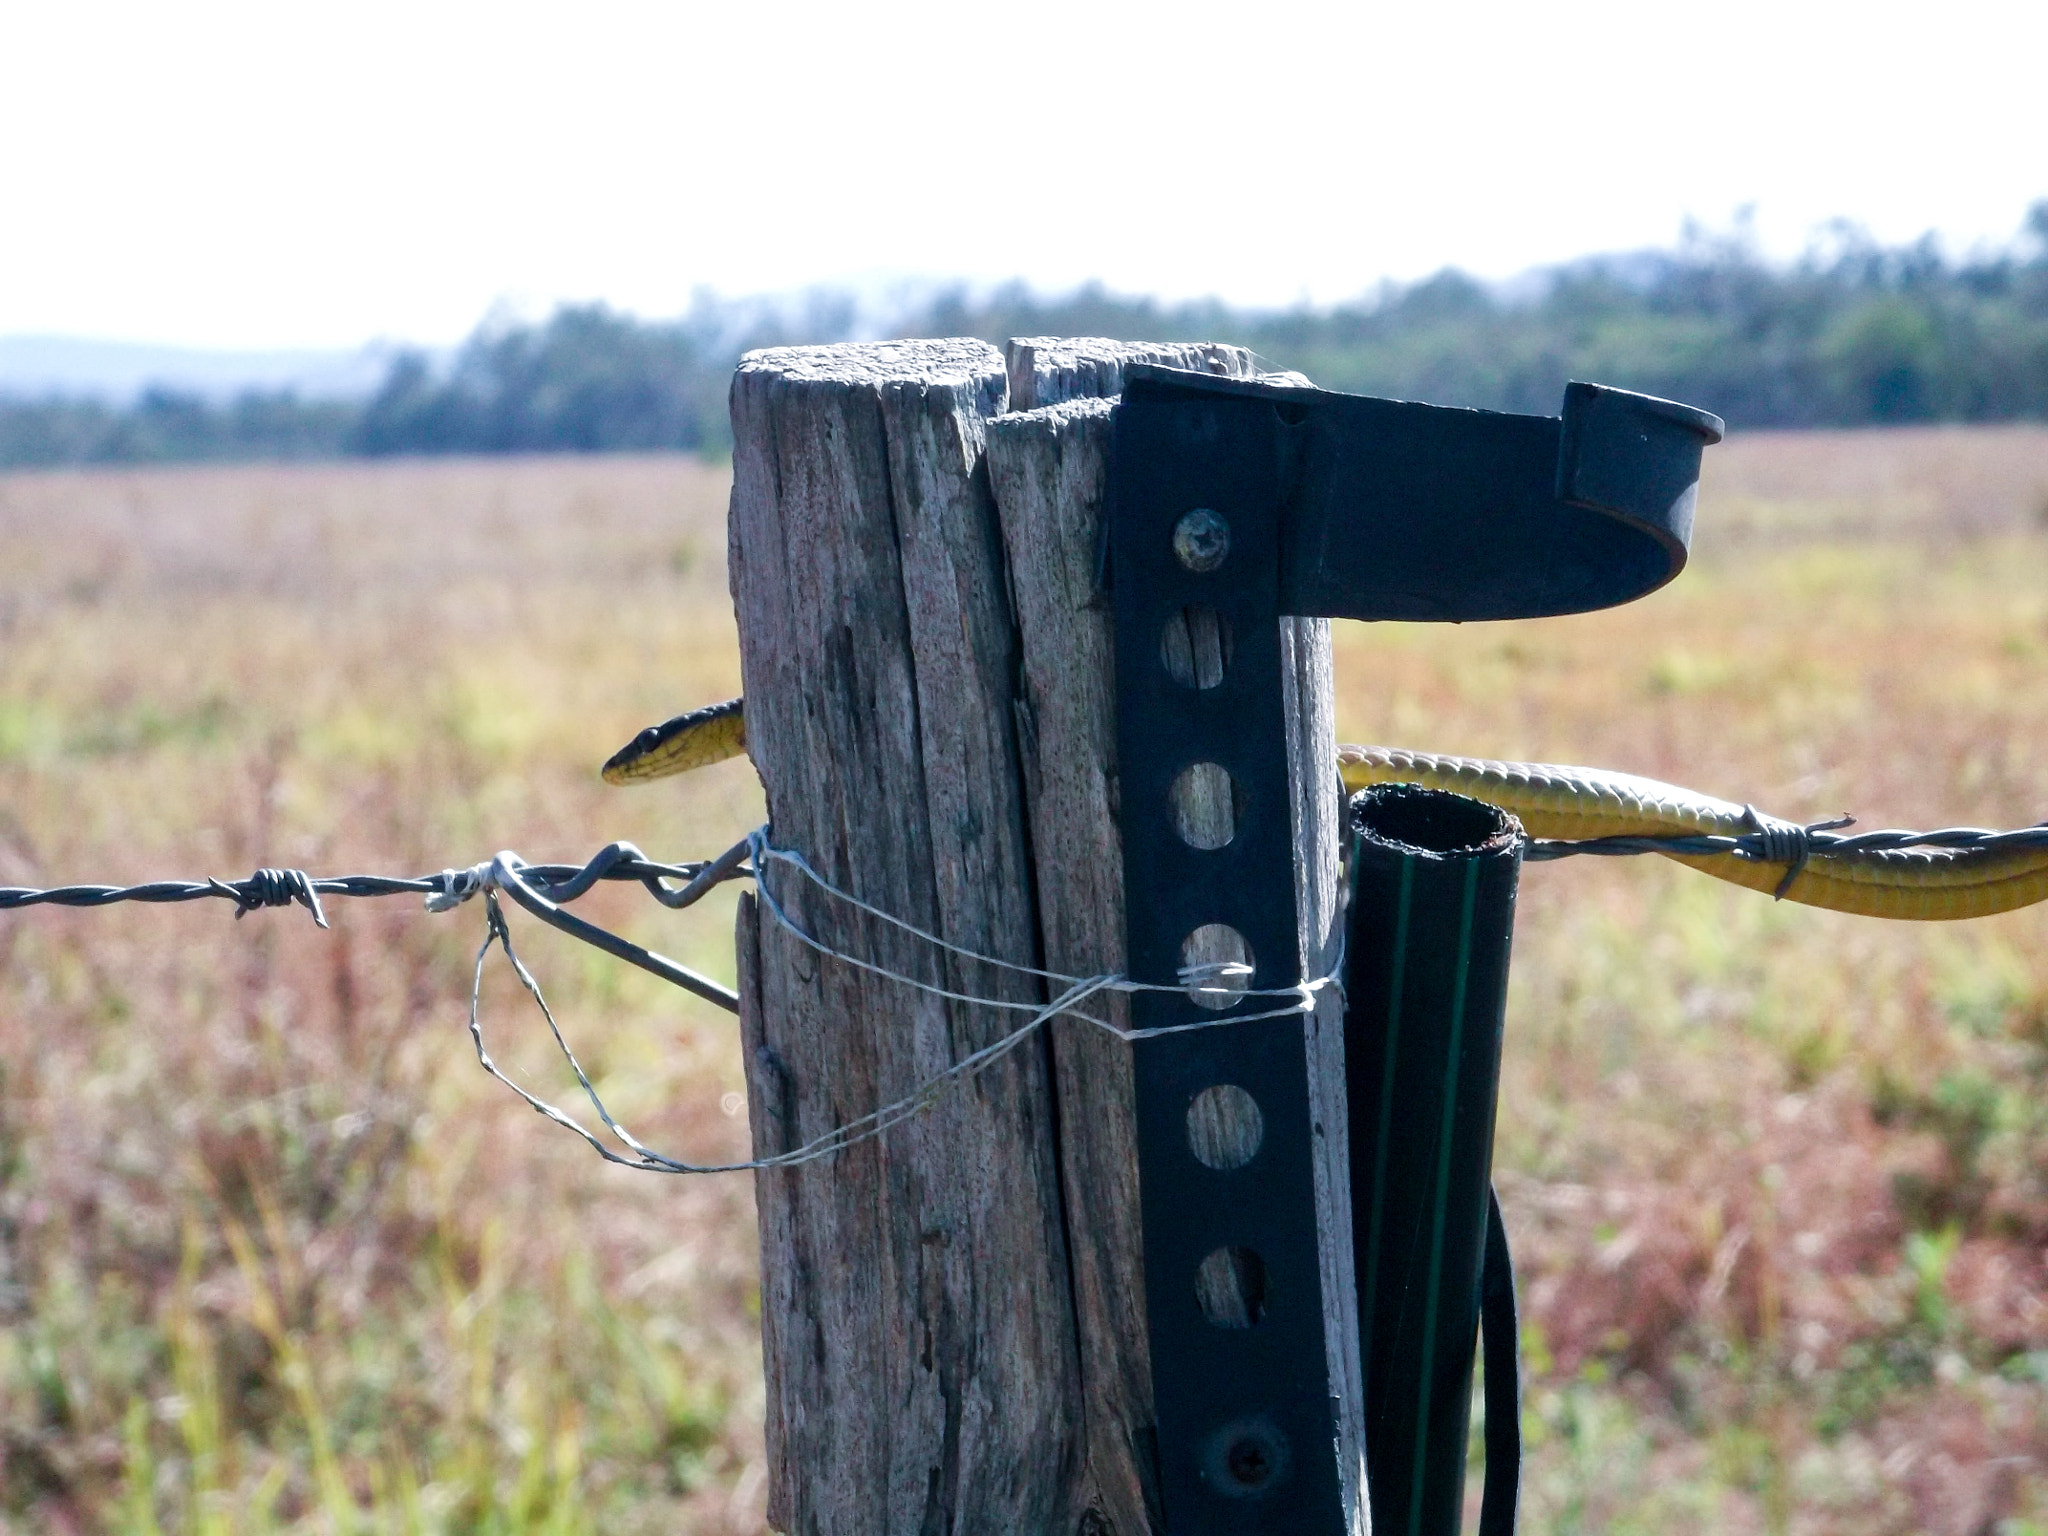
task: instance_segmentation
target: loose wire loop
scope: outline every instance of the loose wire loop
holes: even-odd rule
[[[514,856],[502,855],[478,879],[486,899],[488,932],[475,960],[469,1027],[481,1065],[538,1113],[582,1138],[607,1161],[642,1171],[682,1174],[723,1173],[794,1167],[826,1158],[875,1138],[925,1109],[951,1086],[979,1075],[1012,1053],[1056,1017],[1071,1017],[1130,1041],[1225,1025],[1297,1016],[1314,1008],[1321,993],[1341,988],[1341,952],[1325,975],[1296,987],[1247,989],[1251,967],[1233,961],[1183,966],[1172,984],[1137,982],[1115,973],[1080,978],[968,950],[890,914],[827,881],[801,854],[770,846],[765,826],[705,868],[707,882],[715,871],[751,872],[762,908],[782,930],[821,955],[941,999],[1030,1015],[1016,1027],[917,1084],[910,1092],[785,1152],[736,1162],[696,1163],[658,1152],[638,1139],[610,1112],[572,1050],[536,980],[518,957],[497,896],[502,889],[525,905]],[[827,943],[794,921],[764,875],[771,864],[788,867],[828,898],[907,934],[934,950],[1043,982],[1055,994],[1045,1003],[990,997],[955,990],[890,968]],[[531,994],[597,1119],[628,1151],[622,1154],[580,1121],[512,1080],[497,1065],[485,1044],[479,1004],[484,966],[492,946],[501,947],[523,987]],[[1142,991],[1170,993],[1241,1003],[1270,998],[1281,1006],[1225,1013],[1179,1025],[1127,1030],[1081,1006],[1099,995]]]

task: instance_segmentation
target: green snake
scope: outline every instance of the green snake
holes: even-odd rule
[[[1339,746],[1338,755],[1345,786],[1354,791],[1379,783],[1406,782],[1454,792],[1498,806],[1518,817],[1532,839],[1576,840],[1623,836],[1664,837],[1752,832],[1759,825],[1751,808],[1661,782],[1613,771],[1552,764],[1493,761],[1381,747]],[[2048,849],[2038,847],[1914,848],[1851,851],[1815,847],[1799,866],[1728,853],[1662,855],[1727,881],[1804,904],[1868,916],[1924,920],[1962,919],[2007,911],[2048,898]],[[681,715],[641,732],[602,766],[604,781],[622,786],[662,778],[739,755],[746,751],[743,700],[737,698]]]

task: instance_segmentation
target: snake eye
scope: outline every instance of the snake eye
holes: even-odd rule
[[[650,727],[643,730],[637,739],[639,745],[643,748],[652,748],[659,742],[659,730],[655,727]]]

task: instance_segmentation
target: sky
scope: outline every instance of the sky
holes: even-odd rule
[[[1838,4],[1464,3],[918,3],[578,4],[0,0],[0,335],[82,336],[223,349],[350,348],[376,340],[448,345],[495,307],[521,316],[593,299],[648,317],[681,313],[700,289],[735,297],[837,283],[876,296],[916,279],[1023,280],[1047,292],[1098,279],[1118,291],[1259,305],[1332,302],[1453,265],[1495,279],[1591,252],[1673,245],[1688,221],[1723,230],[1747,207],[1766,252],[1789,258],[1827,221],[1846,216],[1889,244],[1935,230],[1954,253],[2010,239],[2048,184],[2048,4]]]

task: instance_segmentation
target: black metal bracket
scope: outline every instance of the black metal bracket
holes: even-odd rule
[[[1302,983],[1282,680],[1281,615],[1454,620],[1560,614],[1624,602],[1667,582],[1684,563],[1701,451],[1722,429],[1707,412],[1592,385],[1569,386],[1562,419],[1455,410],[1132,366],[1115,415],[1105,554],[1115,613],[1119,807],[1126,880],[1127,974],[1141,983],[1174,984],[1196,931],[1218,923],[1236,931],[1250,957],[1252,995],[1215,1012],[1183,993],[1134,993],[1133,1024],[1144,1030],[1208,1021],[1213,1027],[1139,1040],[1134,1055],[1145,1269],[1162,1497],[1170,1536],[1336,1536],[1344,1521],[1324,1329],[1307,1060],[1299,1017],[1228,1021],[1285,1005],[1271,994]],[[1228,773],[1232,834],[1220,847],[1195,846],[1175,821],[1174,784],[1184,773]],[[1202,1094],[1233,1089],[1251,1099],[1260,1131],[1220,1155],[1190,1131]],[[1167,631],[1213,637],[1211,666],[1174,665]],[[1219,1277],[1238,1295],[1235,1309],[1204,1302]]]
[[[1127,974],[1143,982],[1174,982],[1189,935],[1207,924],[1225,924],[1243,937],[1259,991],[1295,986],[1301,978],[1279,638],[1280,469],[1272,403],[1240,395],[1167,400],[1129,387],[1116,417],[1110,546],[1116,627],[1119,790],[1126,880]],[[1306,1063],[1299,1022],[1280,1018],[1140,1040],[1134,1055],[1147,1297],[1163,1500],[1173,1535],[1337,1532],[1341,1515],[1324,1339]],[[1233,1086],[1254,1100],[1262,1133],[1251,1158],[1234,1168],[1205,1164],[1191,1144],[1188,1118],[1197,1095]],[[1222,848],[1194,848],[1180,835],[1171,806],[1175,778],[1205,762],[1229,773],[1236,835]],[[1192,609],[1197,629],[1215,623],[1224,664],[1210,687],[1177,682],[1161,652],[1169,623],[1184,623]],[[1205,1314],[1197,1284],[1205,1262],[1245,1291],[1247,1326],[1218,1326]],[[1132,1023],[1144,1029],[1216,1018],[1185,995],[1135,993]],[[1275,999],[1251,997],[1225,1015],[1270,1011]]]

